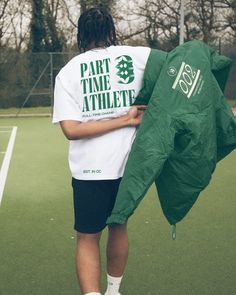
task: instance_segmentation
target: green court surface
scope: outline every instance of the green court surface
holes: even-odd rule
[[[6,150],[9,138],[11,133],[12,127],[7,127],[9,126],[5,127],[0,125],[0,167],[1,169],[1,164],[3,160]]]
[[[15,144],[9,170],[0,210],[0,295],[72,295],[81,294],[78,287],[75,272],[74,258],[75,242],[75,234],[73,230],[73,220],[72,195],[70,174],[67,163],[67,142],[58,127],[52,125],[49,118],[20,118],[16,119],[0,119],[0,126],[18,126]],[[186,218],[177,225],[177,238],[174,242],[171,237],[171,228],[163,216],[156,194],[155,187],[151,188],[141,204],[129,221],[130,251],[129,259],[121,288],[121,295],[236,295],[236,289],[236,150],[219,163],[210,184],[200,197]],[[0,133],[0,148],[4,150],[8,140],[7,133]],[[103,251],[102,256],[102,268],[103,272],[102,283],[103,291],[105,287],[105,256]],[[102,248],[105,248],[106,231],[102,239]]]

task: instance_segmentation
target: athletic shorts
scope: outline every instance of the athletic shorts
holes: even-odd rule
[[[72,178],[73,195],[74,205],[74,219],[75,217],[74,229],[79,232],[84,233],[98,233],[106,227],[106,220],[110,215],[115,203],[116,197],[121,179],[122,178],[111,180],[79,180]]]

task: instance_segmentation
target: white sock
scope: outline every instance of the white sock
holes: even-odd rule
[[[107,275],[107,289],[105,295],[118,295],[119,293],[119,289],[122,278],[122,276],[120,277],[116,277],[110,276],[108,273]]]
[[[101,293],[97,292],[92,292],[84,294],[85,295],[101,295]]]

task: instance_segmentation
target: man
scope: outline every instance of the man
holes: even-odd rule
[[[140,124],[144,111],[131,106],[141,88],[144,70],[150,52],[150,48],[142,47],[116,46],[116,33],[112,17],[103,8],[93,8],[83,13],[80,17],[78,23],[78,46],[84,52],[72,59],[60,72],[56,78],[53,123],[59,122],[66,137],[70,140],[69,157],[69,163],[72,175],[72,181],[74,202],[75,228],[77,232],[77,251],[76,260],[78,280],[83,294],[97,295],[101,294],[100,285],[100,254],[99,241],[103,230],[106,226],[106,219],[110,214],[114,205],[120,181],[123,174],[124,168],[136,131],[136,127]],[[119,295],[119,287],[128,257],[128,240],[126,224],[108,227],[107,254],[107,268],[108,286],[105,295]]]

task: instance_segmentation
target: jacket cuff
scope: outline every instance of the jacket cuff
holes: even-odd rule
[[[113,214],[107,219],[106,223],[109,225],[116,224],[124,224],[127,220],[128,219],[124,216],[120,214]]]

